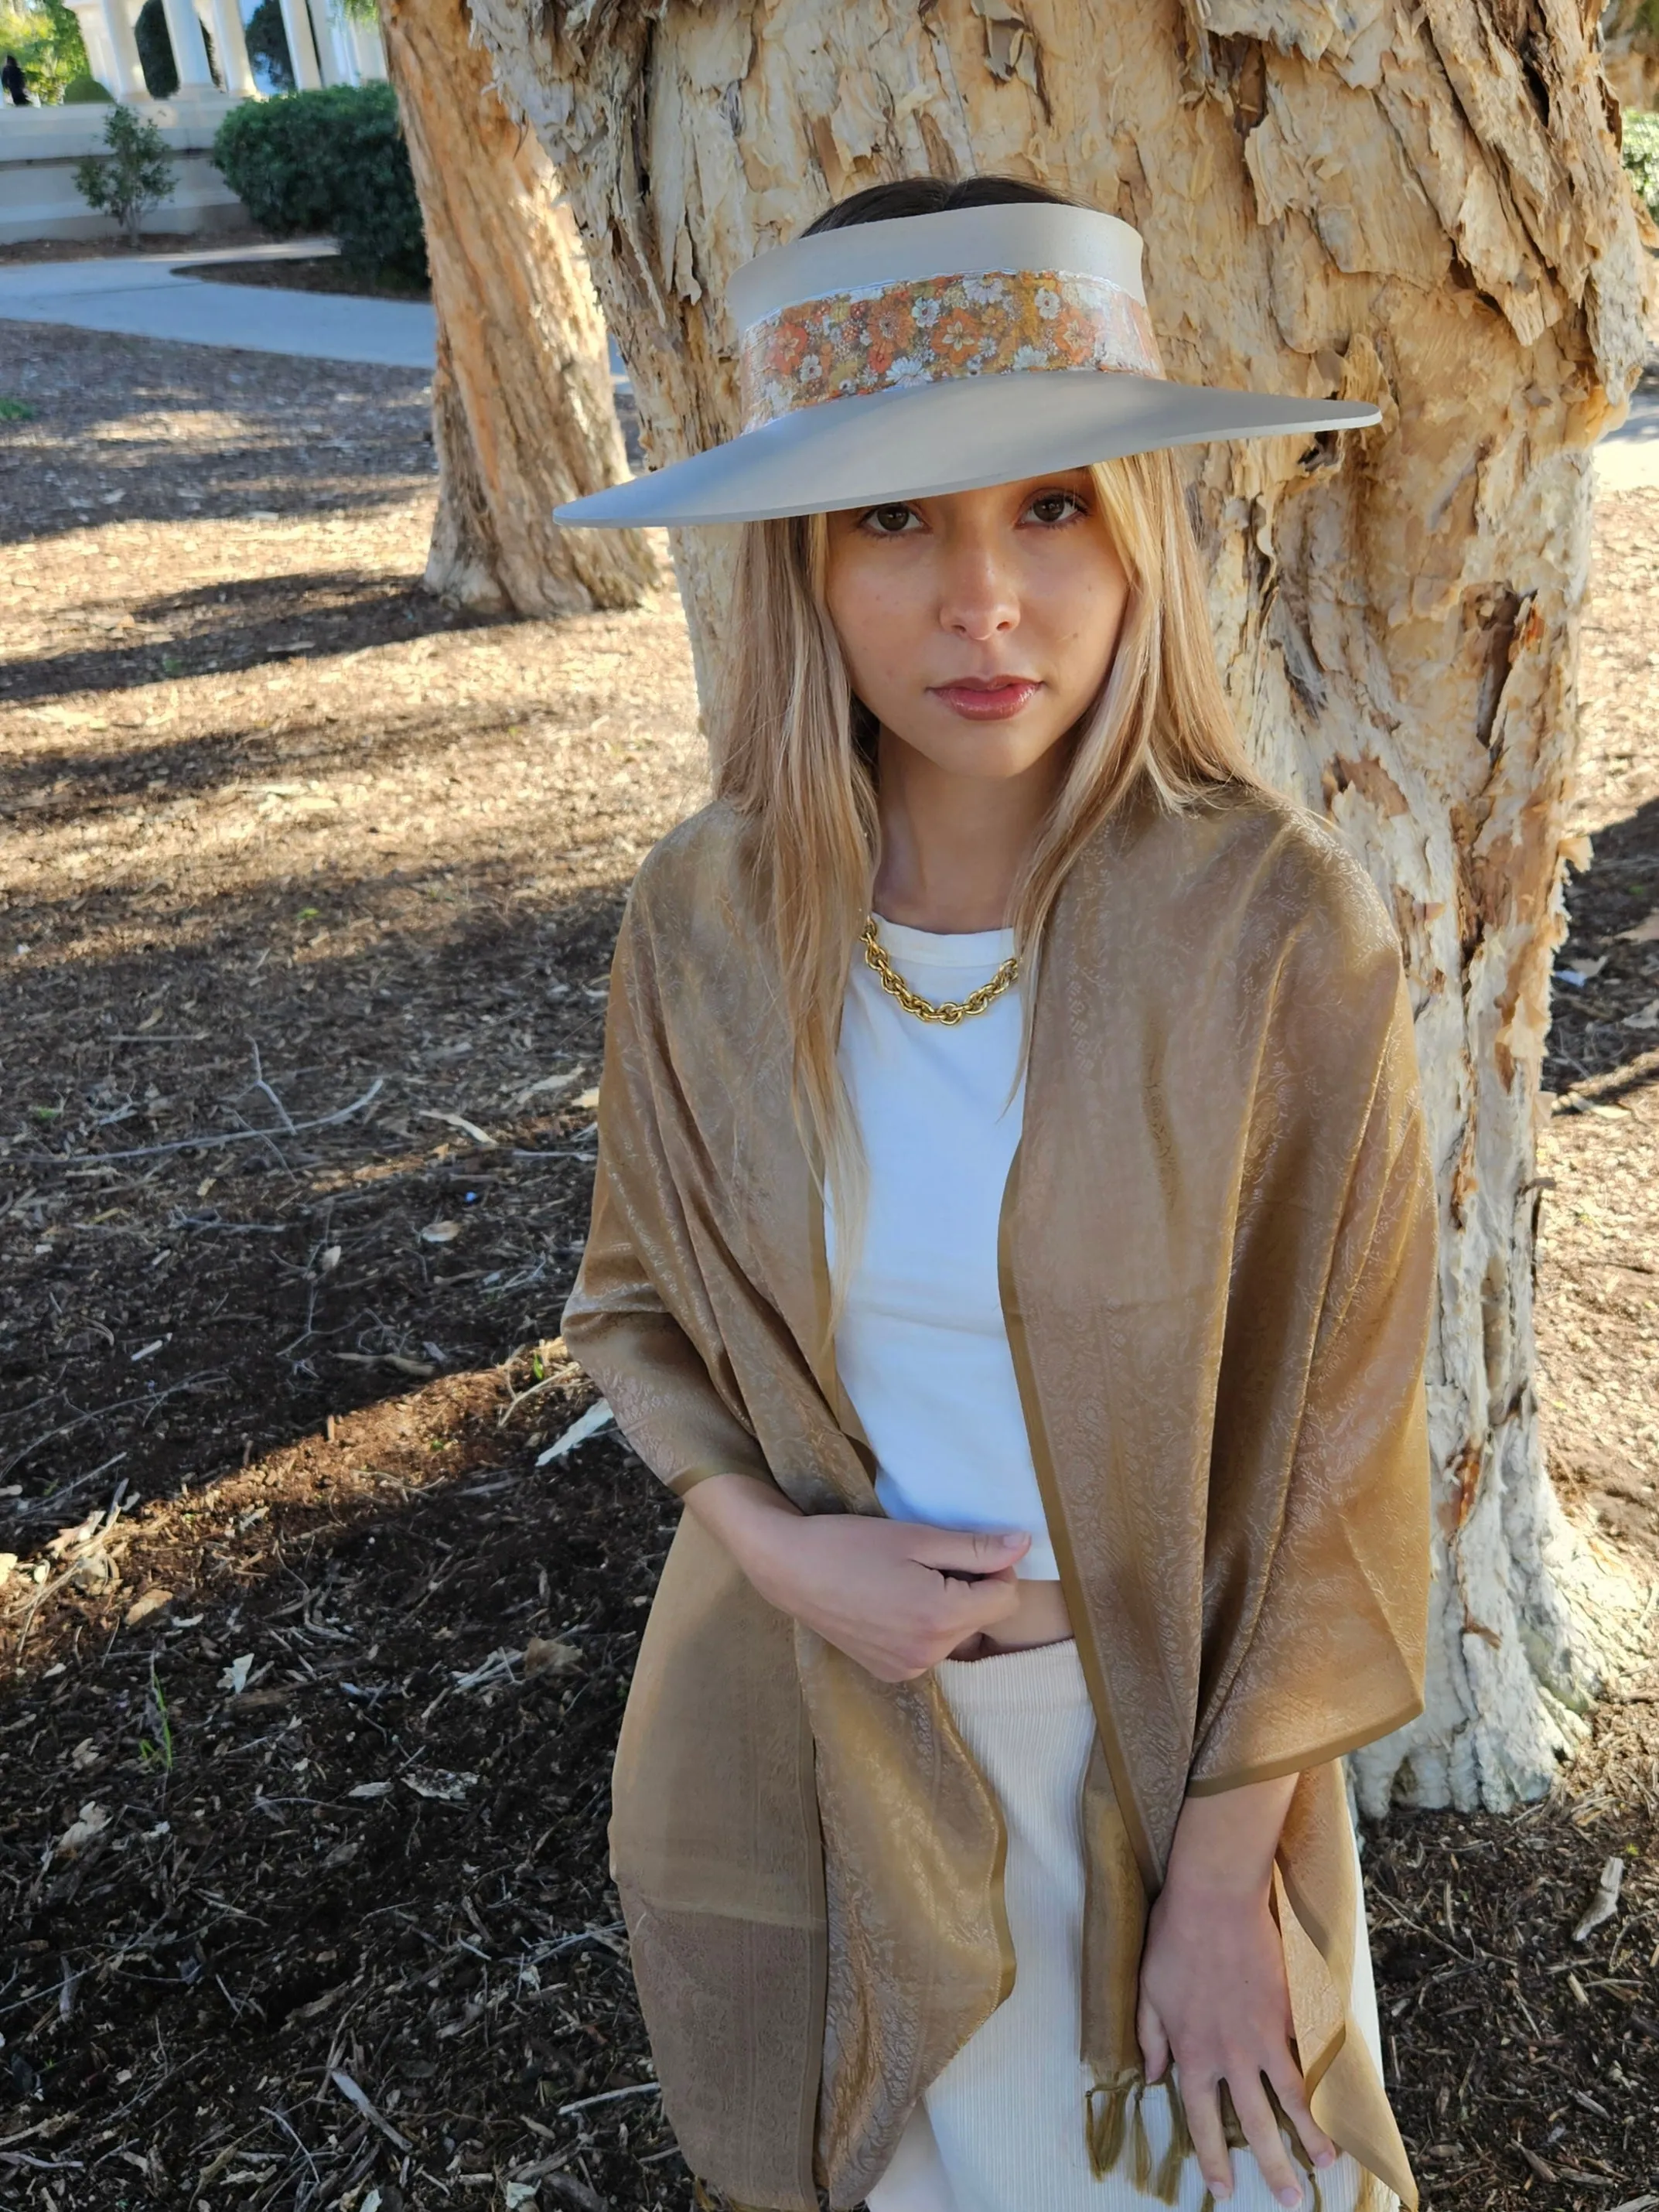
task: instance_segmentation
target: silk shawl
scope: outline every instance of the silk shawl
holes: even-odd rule
[[[1023,1131],[1000,1215],[1000,1279],[1026,1421],[1098,1731],[1085,1789],[1085,1896],[1080,2053],[1098,2084],[1089,2116],[1097,2168],[1145,2164],[1134,2012],[1143,1932],[1185,1796],[1297,1773],[1273,1881],[1300,2061],[1318,2123],[1378,2181],[1414,2205],[1414,2182],[1380,2079],[1348,2011],[1358,1904],[1341,1756],[1420,1711],[1429,1567],[1424,1362],[1435,1267],[1436,1205],[1399,943],[1377,890],[1331,831],[1286,799],[1236,789],[1182,814],[1136,797],[1093,837],[1065,880],[1036,968]],[[884,2169],[916,2098],[1012,1986],[1000,1808],[957,1733],[932,1674],[889,1686],[759,1598],[721,1546],[683,1515],[642,1638],[616,1759],[610,1846],[665,2111],[693,2172],[734,2204],[791,2212],[857,2204]],[[592,1224],[563,1332],[646,1465],[679,1495],[711,1474],[740,1471],[775,1485],[804,1512],[878,1513],[869,1455],[834,1371],[820,1190],[791,1106],[790,1048],[743,820],[716,803],[656,846],[632,886],[611,977]]]

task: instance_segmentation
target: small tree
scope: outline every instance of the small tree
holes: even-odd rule
[[[93,210],[108,214],[120,224],[126,244],[137,246],[143,216],[166,198],[173,188],[175,165],[155,123],[139,118],[130,107],[118,104],[112,107],[105,125],[106,155],[88,155],[76,165],[75,180],[77,190]]]
[[[41,106],[59,104],[70,83],[90,73],[77,20],[64,0],[16,0],[15,4],[0,4],[0,48],[15,52],[24,71],[32,94]]]

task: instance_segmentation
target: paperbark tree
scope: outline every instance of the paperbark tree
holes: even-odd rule
[[[1422,1721],[1355,1762],[1364,1801],[1501,1806],[1546,1789],[1595,1681],[1595,1642],[1568,1588],[1584,1582],[1545,1474],[1533,1372],[1534,1119],[1559,902],[1594,441],[1636,375],[1644,267],[1583,0],[839,0],[649,1],[473,0],[502,86],[566,175],[607,315],[629,355],[651,455],[665,462],[735,427],[734,339],[720,305],[731,270],[855,187],[907,173],[1017,172],[1124,216],[1146,236],[1151,311],[1174,377],[1377,401],[1383,423],[1361,437],[1208,447],[1191,461],[1219,663],[1261,768],[1335,823],[1392,903],[1410,976],[1443,1210],[1439,1306],[1430,1370],[1437,1523],[1428,1709]],[[676,550],[702,664],[719,648],[720,534],[699,532]]]
[[[440,469],[440,501],[425,576],[429,589],[476,611],[546,616],[636,605],[656,578],[656,564],[639,532],[567,532],[550,519],[554,505],[624,477],[628,466],[612,400],[605,332],[580,239],[544,150],[495,94],[489,53],[471,41],[467,0],[380,0],[381,28],[425,224],[437,326],[433,420]]]
[[[1612,0],[1601,9],[1600,27],[1603,50],[1603,64],[1611,88],[1623,106],[1650,111],[1659,100],[1659,15],[1648,0]]]

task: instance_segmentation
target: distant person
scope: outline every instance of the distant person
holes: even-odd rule
[[[0,84],[14,106],[22,107],[30,105],[24,71],[15,55],[8,52],[3,64],[0,69]]]

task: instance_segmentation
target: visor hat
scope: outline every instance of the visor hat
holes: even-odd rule
[[[606,526],[728,523],[841,509],[981,488],[1148,450],[1219,440],[1358,429],[1381,421],[1376,405],[1176,383],[1164,376],[1145,301],[1140,234],[1113,216],[1069,205],[1014,202],[847,226],[769,250],[733,273],[727,298],[738,335],[742,430],[708,451],[556,508],[560,523]]]

